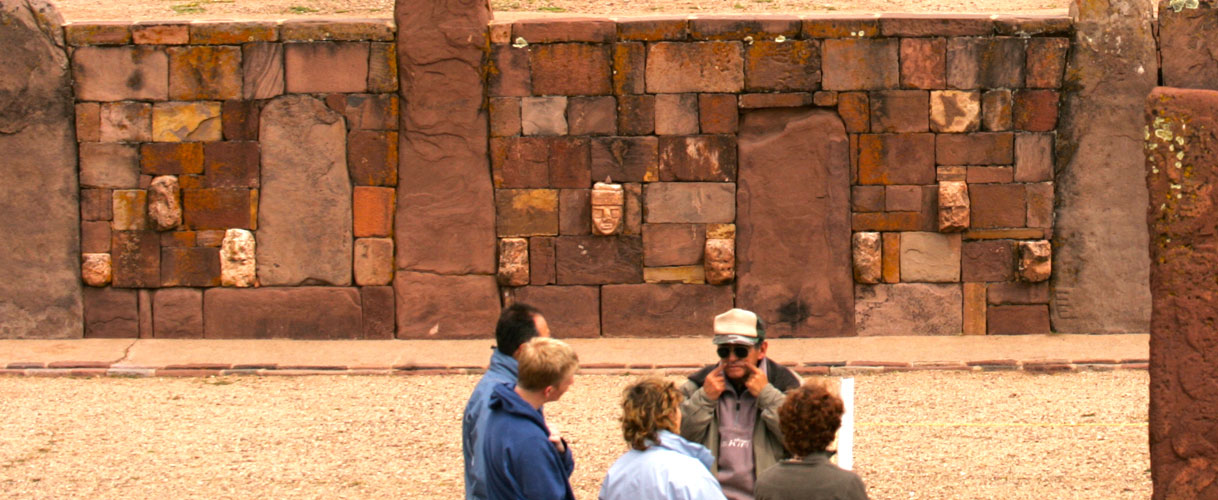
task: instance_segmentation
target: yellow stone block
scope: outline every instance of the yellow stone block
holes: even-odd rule
[[[712,223],[707,225],[706,230],[706,239],[734,239],[735,237],[736,229],[735,224],[723,223]]]
[[[694,266],[652,267],[644,268],[644,281],[647,283],[670,283],[705,284],[705,272],[702,265]]]
[[[146,208],[147,204],[147,190],[114,190],[112,197],[112,208],[113,214],[112,229],[117,231],[134,230],[145,230],[147,226]]]
[[[157,142],[201,142],[222,140],[221,102],[202,101],[200,102],[176,102],[156,103],[153,108],[153,140]]]
[[[986,327],[987,297],[987,285],[983,282],[964,282],[963,287],[963,334],[968,335],[983,335],[987,333]]]

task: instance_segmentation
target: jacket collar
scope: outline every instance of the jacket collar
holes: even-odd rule
[[[659,430],[657,436],[660,440],[660,444],[649,442],[651,445],[666,449],[697,459],[709,470],[714,462],[714,457],[706,447],[700,444],[689,441],[667,430]]]
[[[518,375],[518,362],[511,356],[501,353],[499,350],[495,349],[492,354],[488,368],[488,371],[495,372],[500,372],[510,374],[512,379],[516,379]]]

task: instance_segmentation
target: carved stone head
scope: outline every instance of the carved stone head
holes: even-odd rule
[[[598,235],[612,235],[620,231],[623,218],[624,194],[622,185],[609,182],[597,182],[592,189],[590,198],[591,206],[592,232]]]
[[[938,207],[939,213],[939,227],[941,232],[965,231],[970,225],[970,204],[968,190],[966,182],[960,181],[945,181],[939,183]]]
[[[731,282],[734,278],[734,266],[735,262],[734,247],[735,239],[722,239],[714,238],[706,240],[704,256],[704,270],[706,282],[710,284],[725,284]]]

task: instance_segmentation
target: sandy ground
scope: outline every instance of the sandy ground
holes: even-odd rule
[[[460,443],[461,410],[478,376],[336,377],[243,377],[171,379],[89,379],[0,377],[0,490],[9,498],[53,499],[76,498],[378,498],[459,499],[463,482]],[[858,376],[855,461],[872,499],[982,499],[1129,500],[1150,498],[1146,424],[1148,374],[1142,370],[1061,374],[916,372]],[[546,406],[547,418],[571,440],[577,464],[572,481],[579,499],[594,499],[606,469],[626,448],[619,435],[617,398],[630,376],[582,375],[563,401]]]

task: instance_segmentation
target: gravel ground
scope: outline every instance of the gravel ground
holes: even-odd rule
[[[0,489],[10,498],[384,498],[459,499],[462,486],[460,413],[478,376],[336,377],[233,377],[198,379],[89,379],[0,377]],[[857,380],[855,464],[873,499],[1146,499],[1151,493],[1146,423],[1148,375],[1144,370],[1061,374],[917,372],[859,376]],[[579,499],[593,499],[608,466],[625,450],[616,420],[618,394],[633,376],[582,375],[563,401],[546,406],[548,418],[571,440],[578,467],[572,479]]]

